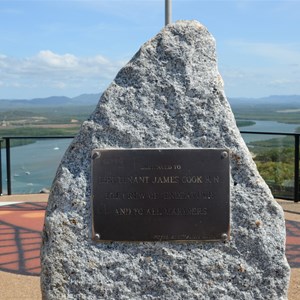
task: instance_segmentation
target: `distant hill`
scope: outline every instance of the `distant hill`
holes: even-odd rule
[[[229,99],[234,115],[237,120],[271,120],[289,124],[300,124],[300,95],[289,95],[291,96],[283,95],[274,95],[269,97],[259,98],[233,98]]]
[[[83,94],[76,97],[71,98],[63,96],[53,96],[45,98],[38,98],[27,100],[29,99],[17,99],[13,100],[7,99],[0,99],[0,109],[2,110],[23,108],[38,107],[52,107],[79,106],[83,106],[96,105],[100,98],[101,94]]]
[[[100,99],[101,93],[97,94],[83,94],[73,98],[62,96],[53,96],[45,98],[25,99],[0,99],[0,110],[8,110],[23,109],[34,107],[34,108],[53,107],[82,106],[87,106],[96,105]],[[228,98],[233,110],[246,109],[260,109],[276,111],[286,109],[300,109],[300,95],[272,95],[272,96],[261,98]]]
[[[300,95],[271,95],[271,96],[260,98],[229,98],[230,105],[234,108],[241,107],[245,108],[246,107],[264,107],[267,109],[271,109],[271,108],[276,110],[279,109],[295,109],[300,108]]]

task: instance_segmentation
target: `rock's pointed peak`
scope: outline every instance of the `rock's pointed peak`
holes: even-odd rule
[[[183,35],[192,31],[194,32],[203,33],[211,35],[210,34],[206,27],[198,21],[196,20],[179,20],[177,21],[169,24],[162,28],[162,30],[157,34],[168,34],[168,32],[176,35],[177,34],[181,34]]]
[[[173,34],[183,34],[183,35],[192,31],[204,34],[210,34],[206,27],[202,24],[199,22],[195,20],[179,20],[177,21],[169,24],[164,27],[159,34],[168,34],[166,33],[170,32]]]
[[[170,24],[164,27],[158,34],[143,45],[138,53],[142,52],[151,53],[152,56],[154,52],[149,49],[156,47],[156,51],[161,57],[165,55],[164,59],[180,57],[180,55],[183,60],[185,57],[185,53],[190,53],[192,54],[196,51],[203,52],[207,59],[216,61],[215,40],[209,32],[206,27],[197,21],[194,20],[190,21],[179,21]],[[171,51],[175,57],[169,56]]]

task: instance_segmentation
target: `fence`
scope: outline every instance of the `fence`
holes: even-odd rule
[[[299,184],[300,180],[299,175],[299,139],[300,133],[284,133],[245,131],[240,131],[247,142],[249,149],[252,153],[261,174],[271,189],[275,198],[276,197],[290,200],[299,201]],[[6,184],[7,194],[12,195],[12,165],[11,150],[12,148],[11,141],[22,141],[31,142],[39,140],[55,140],[70,139],[74,136],[5,136],[0,139],[0,146],[4,141],[5,147],[5,153]],[[3,195],[3,179],[4,177],[2,173],[3,167],[1,150],[0,155],[0,195]],[[31,174],[29,171],[23,170],[23,173]],[[256,138],[252,139],[259,134],[259,139]],[[47,152],[44,159],[47,160]],[[13,176],[19,176],[17,173]],[[26,156],[23,160],[26,161]],[[277,144],[277,147],[273,146]]]
[[[300,200],[299,189],[300,180],[299,175],[299,139],[300,133],[289,133],[267,132],[245,131],[240,131],[243,136],[245,141],[247,141],[247,136],[252,135],[258,135],[262,138],[257,141],[248,141],[247,143],[250,153],[253,148],[256,152],[254,155],[254,159],[262,176],[272,190],[274,197],[290,200],[297,202]],[[276,143],[277,145],[277,151],[274,151]],[[289,191],[289,195],[285,194]],[[268,172],[265,172],[266,168]]]
[[[62,140],[71,139],[75,136],[4,136],[6,137],[2,137],[2,143],[4,140],[5,144],[5,154],[6,160],[5,158],[6,166],[5,165],[6,173],[6,180],[7,194],[10,195],[12,194],[12,168],[11,149],[18,149],[20,147],[14,147],[12,148],[11,141],[19,141],[18,145],[27,144],[29,144],[37,140]],[[4,177],[2,173],[3,165],[2,160],[0,155],[0,172],[1,176],[0,187],[0,195],[4,194],[3,193],[3,177]],[[25,156],[23,159],[26,163],[26,159],[29,159]],[[24,170],[24,173],[29,173],[29,171]],[[39,153],[35,153],[36,157],[40,154]],[[20,156],[24,153],[19,153],[19,157]],[[55,169],[58,166],[54,166]],[[21,143],[24,142],[25,140],[25,143]],[[13,175],[16,176],[17,174]]]

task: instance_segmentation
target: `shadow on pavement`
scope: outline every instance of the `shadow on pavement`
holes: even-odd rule
[[[24,275],[39,276],[40,272],[40,257],[41,235],[44,219],[45,208],[48,203],[42,202],[44,203],[21,203],[10,205],[0,206],[0,271],[9,272]]]
[[[300,268],[300,222],[288,220],[286,220],[286,232],[287,236],[286,241],[286,255],[291,268]]]
[[[40,257],[41,235],[44,219],[45,210],[47,202],[24,202],[22,203],[0,206],[0,271],[9,272],[24,275],[39,276],[40,272]],[[300,268],[300,222],[296,221],[286,220],[286,231],[287,235],[286,244],[286,255],[290,265],[293,268]]]

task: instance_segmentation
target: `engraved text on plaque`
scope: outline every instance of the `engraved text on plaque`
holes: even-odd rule
[[[229,154],[227,149],[95,149],[92,154],[92,196],[93,218],[93,236],[95,240],[138,241],[187,240],[220,240],[229,235],[230,198],[229,193]]]

